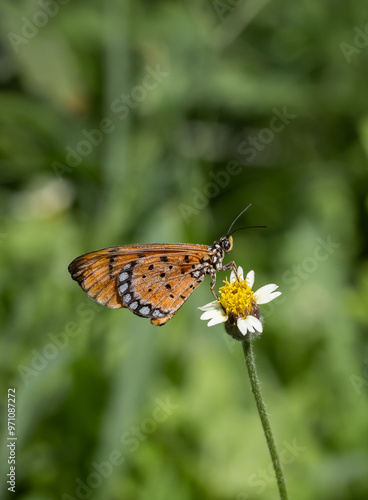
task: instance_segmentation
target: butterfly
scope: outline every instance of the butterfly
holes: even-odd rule
[[[196,244],[139,244],[111,247],[84,254],[72,261],[68,268],[73,280],[77,281],[85,293],[98,303],[109,308],[128,308],[136,315],[150,319],[152,324],[163,326],[175,314],[204,279],[207,274],[211,276],[211,291],[217,299],[214,289],[217,272],[232,269],[237,270],[233,261],[225,265],[222,264],[225,254],[230,253],[233,247],[233,239],[230,233],[235,221],[249,208],[250,204],[233,221],[226,235],[222,237],[211,246]]]

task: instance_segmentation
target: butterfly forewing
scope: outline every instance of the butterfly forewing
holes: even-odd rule
[[[131,245],[107,248],[80,256],[70,264],[69,269],[73,279],[77,281],[85,292],[94,300],[102,305],[112,308],[127,307],[134,313],[140,316],[151,318],[152,323],[161,325],[167,322],[183,304],[194,290],[203,280],[205,276],[204,268],[210,259],[209,247],[205,245],[167,244],[163,245],[152,244],[150,245]]]
[[[110,308],[120,308],[124,306],[116,289],[116,278],[118,273],[125,264],[130,260],[130,256],[118,253],[117,248],[106,249],[86,254],[79,257],[72,262],[69,266],[69,271],[73,279],[76,280],[89,297],[93,299],[100,304]]]

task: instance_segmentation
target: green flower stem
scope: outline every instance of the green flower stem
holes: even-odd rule
[[[265,435],[272,461],[276,476],[280,497],[281,500],[287,500],[288,498],[285,481],[280,460],[277,449],[275,440],[273,436],[265,405],[261,391],[260,385],[257,374],[255,363],[255,359],[252,347],[252,341],[248,339],[244,339],[242,343],[245,360],[251,384],[251,389],[253,393]]]

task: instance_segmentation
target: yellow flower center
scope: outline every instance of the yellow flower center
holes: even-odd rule
[[[219,289],[221,297],[219,301],[226,311],[226,314],[243,317],[249,314],[255,301],[255,297],[253,292],[246,280],[237,280],[231,283],[226,278],[224,286]]]

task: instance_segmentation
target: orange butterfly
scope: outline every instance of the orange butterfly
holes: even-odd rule
[[[233,239],[230,232],[235,222],[250,205],[233,220],[226,236],[222,237],[211,246],[195,244],[141,244],[112,247],[88,253],[76,258],[68,267],[71,277],[78,282],[87,295],[100,304],[110,308],[127,308],[137,315],[151,319],[151,324],[162,325],[172,318],[198,285],[202,282],[208,273],[211,277],[211,291],[217,299],[214,289],[217,271],[223,271],[232,268],[236,270],[235,262],[231,262],[224,266],[222,264],[225,254],[230,253],[233,246]]]

